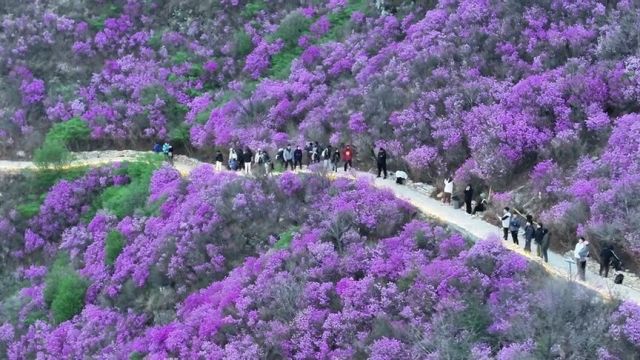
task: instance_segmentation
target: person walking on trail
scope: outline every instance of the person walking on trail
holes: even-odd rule
[[[548,249],[550,245],[550,232],[544,227],[542,223],[538,223],[538,226],[535,233],[534,237],[537,247],[536,246],[537,251],[537,255],[542,258],[546,262],[548,262]]]
[[[271,172],[271,160],[269,155],[267,151],[261,150],[261,156],[259,161],[261,162],[264,167],[265,171],[265,172],[268,176]]]
[[[520,220],[517,214],[513,214],[510,220],[509,229],[510,232],[512,236],[513,243],[519,246],[518,233],[521,226]]]
[[[585,281],[586,277],[586,268],[587,258],[589,255],[589,245],[588,241],[583,238],[585,237],[579,237],[578,242],[574,249],[574,256],[576,261],[577,267],[577,271],[579,280]]]
[[[384,175],[384,179],[387,179],[387,165],[386,163],[387,159],[387,155],[385,150],[382,146],[380,148],[377,155],[377,163],[378,173],[377,177],[380,178],[382,172]]]
[[[235,149],[233,148],[231,148],[229,154],[229,166],[230,170],[235,171],[238,169],[239,162],[238,161],[238,155]]]
[[[527,215],[526,218],[526,223],[524,227],[525,245],[524,249],[526,253],[531,253],[531,242],[535,235],[535,228],[533,223],[533,219],[531,215]]]
[[[307,166],[310,166],[312,162],[313,159],[312,158],[313,142],[309,142],[309,143],[304,149],[306,153],[307,157]]]
[[[323,162],[324,169],[328,171],[330,168],[332,152],[332,148],[330,144],[322,150],[321,155]]]
[[[301,146],[297,146],[293,154],[293,168],[295,171],[296,167],[299,167],[300,171],[302,168],[302,163],[303,153],[301,148],[299,147]]]
[[[317,141],[313,144],[311,153],[312,163],[319,163],[320,161],[320,147],[318,142]]]
[[[167,142],[165,142],[162,147],[162,151],[164,155],[166,160],[172,165],[173,165],[173,160],[174,156],[173,151],[173,146],[171,145]]]
[[[600,262],[599,275],[602,276],[604,272],[604,277],[607,279],[610,267],[613,263],[614,269],[618,270],[620,266],[619,265],[621,262],[618,256],[615,254],[613,245],[605,245],[600,253]]]
[[[245,157],[244,156],[244,152],[242,148],[238,148],[236,152],[237,152],[238,156],[238,165],[240,170],[243,171],[244,171],[244,161]]]
[[[344,171],[346,172],[348,168],[351,169],[352,167],[353,151],[350,145],[347,145],[343,153],[342,157],[344,161]]]
[[[331,160],[332,166],[332,171],[337,173],[338,165],[341,159],[340,152],[338,148],[336,148],[334,152]]]
[[[243,152],[244,168],[244,173],[248,175],[251,174],[252,166],[253,159],[254,155],[252,151],[249,147],[246,147],[244,153]]]
[[[286,148],[286,149],[283,150],[283,152],[284,170],[287,170],[289,168],[294,169],[293,162],[293,155],[294,151],[292,149],[290,144],[288,144]]]
[[[454,185],[453,180],[449,175],[444,181],[444,188],[443,203],[448,204],[450,204]]]
[[[464,191],[464,200],[466,207],[466,211],[468,214],[472,214],[472,208],[471,203],[473,199],[474,190],[471,184],[468,184]]]
[[[284,148],[279,148],[276,154],[275,160],[280,162],[280,163],[283,168],[285,167],[284,152]]]
[[[510,208],[506,206],[503,210],[503,215],[498,217],[501,221],[503,232],[503,240],[507,241],[511,223],[511,216]]]
[[[224,160],[223,159],[223,155],[221,151],[219,150],[218,150],[215,157],[215,170],[218,171],[222,171],[222,165]]]

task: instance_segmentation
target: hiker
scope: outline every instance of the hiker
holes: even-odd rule
[[[284,170],[286,170],[290,167],[292,170],[294,169],[293,164],[293,151],[291,148],[291,144],[288,144],[286,148],[286,149],[283,150],[283,154]]]
[[[271,172],[271,161],[269,156],[267,152],[263,150],[260,150],[259,153],[259,161],[258,159],[259,164],[263,165],[265,170],[265,172],[268,176]]]
[[[468,184],[464,191],[464,200],[466,207],[466,211],[468,214],[472,214],[472,208],[471,204],[473,197],[474,190],[473,189],[471,184]]]
[[[307,166],[310,166],[312,162],[312,160],[313,142],[309,142],[309,143],[304,149],[306,153],[307,157]]]
[[[451,176],[448,176],[444,181],[444,188],[443,203],[448,204],[452,203],[451,202],[451,198],[453,190],[454,185]]]
[[[284,169],[285,165],[284,154],[284,148],[279,148],[276,154],[276,161],[279,161],[281,165]]]
[[[402,185],[405,184],[406,180],[408,179],[408,175],[403,171],[396,171],[395,174],[396,180],[396,184]]]
[[[511,222],[511,216],[510,208],[506,206],[503,210],[503,214],[502,217],[498,216],[497,216],[501,221],[502,226],[503,230],[503,238],[506,242],[508,239],[509,230]]]
[[[340,152],[338,148],[336,148],[333,154],[331,161],[332,167],[332,171],[337,172],[338,166],[339,163],[341,159]]]
[[[315,163],[319,163],[320,159],[320,147],[318,142],[316,141],[312,147],[312,154],[311,152],[312,158],[312,162]]]
[[[222,171],[223,157],[223,155],[221,151],[219,149],[216,154],[215,161],[215,170],[218,171]]]
[[[574,249],[574,256],[576,261],[578,277],[581,281],[585,281],[586,277],[586,268],[587,258],[589,255],[589,245],[588,241],[583,238],[585,237],[579,237],[578,242]]]
[[[156,153],[160,154],[159,153],[163,152],[162,150],[162,146],[161,142],[156,142],[153,147],[152,150],[155,154]]]
[[[229,159],[229,169],[233,171],[236,171],[238,168],[238,155],[235,149],[234,148],[230,148]]]
[[[548,250],[550,243],[550,234],[548,229],[544,228],[543,223],[539,223],[535,233],[534,237],[537,247],[537,255],[542,258],[546,262],[548,262]]]
[[[613,245],[605,245],[600,253],[600,264],[599,275],[602,276],[604,271],[604,277],[607,278],[609,271],[611,265],[613,265],[615,270],[618,271],[620,267],[621,262],[617,255],[613,252]]]
[[[377,155],[377,163],[378,173],[377,177],[379,178],[381,177],[381,173],[384,173],[384,179],[387,179],[387,163],[386,165],[387,155],[385,149],[381,146]]]
[[[323,161],[324,168],[325,170],[329,170],[331,162],[332,150],[331,144],[323,149],[321,153],[321,157]]]
[[[166,160],[172,165],[173,165],[173,156],[174,158],[173,151],[173,147],[169,143],[165,142],[162,147],[162,151],[164,155]]]
[[[243,170],[244,170],[244,161],[245,157],[244,156],[244,152],[242,148],[238,148],[236,151],[238,156],[237,160],[238,162],[238,169]]]
[[[301,171],[302,167],[302,163],[303,153],[301,148],[299,147],[301,146],[297,146],[296,149],[293,154],[293,168],[295,171],[296,167],[297,165]]]
[[[480,202],[478,203],[477,204],[474,200],[472,203],[473,209],[472,214],[473,216],[477,216],[478,213],[486,211],[487,200],[483,198],[482,198]]]
[[[251,174],[251,170],[252,170],[251,166],[253,161],[253,157],[254,157],[252,150],[248,147],[246,147],[244,153],[243,152],[244,164],[244,171],[247,175]]]
[[[525,242],[525,246],[524,248],[525,252],[530,253],[531,253],[531,244],[533,237],[534,239],[535,231],[535,227],[534,227],[532,215],[528,214],[527,216],[526,214],[526,223],[524,227]]]
[[[352,167],[353,150],[352,150],[350,145],[347,145],[344,151],[342,156],[344,161],[344,170],[346,173],[348,167],[350,170]]]
[[[513,214],[510,220],[509,226],[509,230],[512,236],[513,243],[519,246],[518,233],[521,226],[520,221],[517,214]]]

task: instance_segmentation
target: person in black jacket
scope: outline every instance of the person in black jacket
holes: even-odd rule
[[[600,253],[600,264],[599,275],[602,276],[604,271],[604,277],[607,278],[611,264],[613,263],[616,270],[619,270],[619,265],[621,262],[620,260],[614,252],[613,245],[605,245]]]
[[[294,151],[294,163],[293,168],[295,171],[297,165],[300,169],[302,169],[302,163],[303,153],[300,147],[298,145]]]
[[[538,227],[536,230],[534,237],[537,247],[537,255],[542,258],[543,258],[545,262],[548,262],[548,249],[550,245],[550,235],[549,231],[545,228],[542,223],[538,223]]]
[[[223,156],[220,150],[218,150],[215,157],[215,170],[218,171],[222,171],[222,166],[224,159],[223,161]]]
[[[340,152],[338,148],[336,148],[333,154],[331,161],[332,166],[332,170],[335,172],[337,172],[339,161],[340,163],[341,157]]]
[[[238,169],[244,171],[244,152],[242,148],[238,148],[236,152],[238,157]]]
[[[466,207],[466,211],[468,214],[472,214],[472,208],[471,203],[473,199],[474,190],[473,189],[471,184],[468,184],[464,191],[464,200]]]
[[[532,215],[528,214],[526,216],[526,223],[524,227],[525,242],[525,246],[524,248],[525,252],[530,253],[531,251],[531,247],[532,239],[534,238],[536,230],[534,226],[533,218]]]
[[[251,174],[251,168],[253,160],[254,155],[252,151],[249,147],[246,147],[246,148],[243,154],[244,166],[244,171],[246,175]]]
[[[380,147],[379,151],[377,155],[377,161],[378,173],[377,177],[380,179],[382,171],[384,174],[384,179],[387,179],[387,167],[386,163],[387,159],[387,155],[385,149],[381,147]]]

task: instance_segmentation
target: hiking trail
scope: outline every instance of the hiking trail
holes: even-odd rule
[[[500,228],[481,219],[470,215],[461,209],[456,209],[449,205],[445,205],[416,188],[410,185],[398,185],[394,181],[377,178],[371,173],[356,171],[343,172],[341,168],[337,176],[346,177],[366,177],[378,188],[387,189],[393,192],[395,196],[408,202],[414,206],[426,216],[447,224],[474,241],[485,239],[498,239],[503,246],[522,255],[531,261],[538,262],[550,273],[567,279],[574,280],[577,272],[576,264],[571,264],[571,278],[569,274],[569,264],[563,255],[548,250],[549,262],[545,264],[537,256],[525,253],[523,248],[524,244],[518,245],[502,240],[502,232]],[[586,272],[586,282],[577,281],[582,285],[599,293],[606,298],[617,298],[631,301],[640,304],[640,286],[631,287],[629,283],[637,283],[637,277],[627,272],[625,274],[625,284],[619,285],[613,283],[613,276],[607,279],[600,277],[597,272],[597,263],[589,261]],[[116,162],[132,161],[151,152],[129,150],[105,150],[74,153],[74,159],[63,168],[84,167],[93,167]],[[33,162],[25,161],[0,160],[0,173],[18,173],[29,170],[38,170],[37,166]],[[203,164],[210,164],[182,155],[176,155],[174,159],[174,166],[183,176],[187,176],[196,167]],[[532,254],[535,254],[535,244],[532,244]]]

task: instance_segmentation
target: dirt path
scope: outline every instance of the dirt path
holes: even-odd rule
[[[390,180],[376,179],[372,174],[361,172],[355,172],[345,173],[341,171],[337,176],[369,177],[376,187],[389,189],[399,198],[406,200],[426,215],[448,224],[475,241],[488,238],[501,238],[501,230],[497,227],[478,218],[474,218],[463,211],[446,205],[422,192],[417,187],[398,185]],[[639,287],[635,286],[638,281],[636,277],[630,274],[625,274],[625,285],[615,285],[611,278],[607,279],[599,277],[592,261],[587,269],[586,282],[579,282],[583,285],[594,290],[608,298],[614,297],[629,300],[640,303],[640,292]],[[122,161],[130,161],[150,153],[141,151],[124,150],[120,151],[101,151],[74,153],[74,159],[65,167],[97,166]],[[522,248],[509,242],[500,241],[505,247],[522,255],[533,261],[541,263],[549,273],[565,278],[575,279],[576,269],[574,264],[570,265],[573,276],[569,277],[569,264],[562,255],[549,251],[549,264],[542,263],[539,258],[525,253]],[[11,173],[17,173],[27,170],[38,170],[32,162],[24,161],[12,161],[0,160],[0,172]],[[174,166],[183,176],[187,176],[193,169],[204,163],[198,160],[179,155],[174,158]]]

